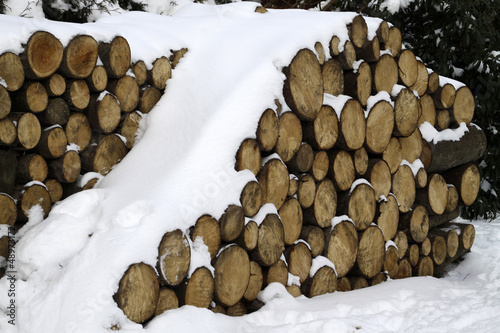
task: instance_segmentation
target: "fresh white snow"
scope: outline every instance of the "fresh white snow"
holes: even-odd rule
[[[301,48],[313,49],[318,40],[326,47],[334,33],[343,41],[347,39],[346,23],[351,22],[356,13],[329,13],[292,10],[255,14],[256,3],[244,2],[220,6],[186,4],[169,17],[144,13],[129,13],[101,18],[96,23],[80,25],[1,15],[0,20],[0,53],[7,51],[21,52],[24,41],[36,30],[49,30],[65,44],[77,33],[88,33],[98,40],[109,40],[116,35],[123,35],[131,45],[133,61],[143,59],[149,67],[155,59],[185,47],[189,50],[174,70],[164,95],[155,108],[142,121],[140,138],[129,154],[94,189],[78,193],[57,204],[45,220],[35,208],[16,245],[16,270],[15,298],[7,297],[10,281],[7,276],[0,280],[0,332],[107,332],[114,325],[127,332],[332,332],[445,332],[494,332],[500,325],[500,218],[492,222],[475,222],[476,240],[471,253],[443,279],[417,278],[390,281],[362,290],[320,296],[312,299],[291,297],[281,285],[273,284],[260,293],[259,299],[266,303],[262,309],[246,316],[234,318],[189,306],[165,312],[143,327],[128,320],[113,300],[120,278],[130,264],[141,262],[156,266],[158,245],[164,233],[176,229],[187,230],[203,214],[220,217],[229,204],[238,203],[241,190],[248,181],[256,179],[252,173],[234,171],[234,156],[242,140],[253,136],[262,111],[274,107],[277,98],[287,112],[287,106],[281,95],[284,77],[281,71]],[[193,244],[197,257],[192,268],[208,264],[202,253],[205,249],[196,239]],[[12,299],[16,303],[16,326],[9,324],[8,308]]]

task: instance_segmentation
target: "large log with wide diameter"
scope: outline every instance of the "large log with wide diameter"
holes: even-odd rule
[[[159,282],[158,277],[153,267],[143,263],[138,263],[130,266],[120,280],[117,292],[115,293],[114,298],[118,306],[130,320],[139,323],[143,323],[152,317],[155,313],[160,293]]]
[[[260,264],[264,266],[271,266],[279,259],[283,252],[285,246],[283,226],[278,215],[274,214],[268,214],[259,226],[257,245],[255,249],[251,253],[252,258]]]
[[[332,225],[331,229],[325,229],[325,243],[324,254],[335,266],[338,278],[340,278],[346,275],[353,267],[356,262],[356,259],[358,251],[358,233],[353,223],[348,220],[343,220]]]
[[[158,250],[157,270],[159,274],[162,285],[171,286],[178,286],[184,279],[189,269],[191,257],[191,249],[188,241],[186,237],[179,229],[166,233],[163,237],[159,245]]]
[[[60,66],[63,56],[63,47],[60,41],[51,33],[44,31],[38,31],[33,33],[25,46],[25,50],[20,56],[23,64],[26,77],[33,79],[41,79],[46,78],[53,74]]]
[[[230,245],[222,250],[215,259],[214,270],[215,297],[218,302],[225,306],[230,306],[234,305],[243,298],[250,280],[250,261],[247,252],[237,245]]]
[[[71,39],[64,49],[63,58],[61,64],[60,70],[66,77],[80,79],[86,78],[92,74],[98,58],[98,44],[92,36],[86,35],[77,35]]]
[[[376,208],[376,203],[375,192],[371,185],[367,182],[361,182],[363,181],[353,184],[353,185],[350,191],[339,194],[339,199],[337,208],[340,214],[345,214],[351,218],[357,230],[363,231],[372,223],[375,216]]]
[[[321,66],[317,57],[311,50],[305,49],[301,49],[295,56],[288,67],[284,69],[286,77],[285,85],[283,90],[286,102],[299,117],[306,120],[313,120],[318,113],[323,102],[323,79],[321,71]]]
[[[368,278],[372,278],[381,271],[384,263],[385,255],[385,243],[383,234],[381,230],[378,226],[372,225],[365,229],[362,233],[359,239],[358,251],[356,260],[357,268],[364,277]]]
[[[99,57],[102,61],[105,68],[110,78],[119,78],[125,75],[125,74],[129,68],[131,60],[131,54],[130,47],[126,39],[120,36],[116,36],[109,42],[103,42],[99,43],[98,49]]]

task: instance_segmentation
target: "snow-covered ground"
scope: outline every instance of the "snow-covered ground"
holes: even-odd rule
[[[23,19],[12,16],[0,16],[0,52],[9,51],[19,52],[31,33],[37,30],[51,31],[65,44],[76,33],[87,33],[99,40],[109,40],[116,34],[124,35],[132,49],[132,61],[143,59],[150,67],[154,59],[185,47],[189,50],[174,70],[164,95],[152,112],[144,117],[137,143],[125,159],[92,190],[79,193],[56,205],[44,221],[35,208],[28,223],[17,236],[15,269],[16,273],[15,297],[7,297],[11,282],[5,277],[0,283],[0,332],[104,332],[116,325],[123,331],[163,332],[167,330],[181,332],[438,332],[496,332],[500,324],[500,218],[492,222],[476,222],[476,243],[463,262],[442,279],[416,278],[388,282],[362,290],[326,295],[311,299],[290,297],[280,285],[270,285],[259,297],[267,304],[258,312],[238,318],[234,318],[187,306],[167,312],[151,321],[145,328],[128,320],[112,299],[124,270],[132,263],[143,262],[155,266],[157,258],[157,246],[165,232],[178,228],[186,230],[202,215],[207,213],[218,218],[229,204],[238,203],[241,188],[255,177],[249,172],[235,172],[234,157],[242,139],[254,137],[257,122],[265,108],[275,108],[275,98],[288,110],[281,93],[284,79],[281,69],[288,64],[299,49],[307,47],[312,50],[318,41],[327,46],[334,33],[343,41],[348,37],[346,26],[355,13],[329,13],[292,10],[255,14],[256,3],[246,2],[221,6],[187,4],[170,17],[141,13],[130,13],[102,18],[95,23],[82,25],[50,22],[42,19]],[[13,299],[16,307],[15,326],[9,324],[10,317],[5,314]],[[379,20],[367,18],[372,37]]]

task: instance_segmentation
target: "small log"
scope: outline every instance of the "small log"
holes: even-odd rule
[[[475,102],[474,97],[471,91],[468,87],[464,86],[457,89],[454,102],[451,111],[451,120],[452,124],[456,126],[463,122],[464,122],[468,125],[472,121],[474,114],[475,106]]]
[[[429,231],[430,238],[437,237],[435,236],[440,236],[444,238],[446,242],[447,256],[449,258],[455,257],[458,252],[460,246],[460,242],[459,235],[457,230],[451,229],[440,229],[436,228]]]
[[[372,87],[372,76],[370,66],[367,62],[362,62],[359,66],[352,71],[346,71],[344,74],[344,93],[358,100],[363,107],[367,106],[367,101],[370,96],[371,91]]]
[[[97,65],[99,66],[95,66],[91,74],[86,78],[86,82],[91,92],[101,92],[105,90],[107,86],[108,82],[108,78],[106,70],[102,65]]]
[[[434,94],[437,90],[439,87],[439,75],[435,72],[432,71],[428,69],[429,77],[428,87],[427,92],[429,94]]]
[[[252,139],[245,139],[241,144],[236,154],[236,162],[235,167],[236,171],[241,171],[245,169],[251,170],[253,174],[257,175],[261,167],[261,155],[260,151],[259,146],[256,140]]]
[[[147,83],[155,87],[160,90],[165,90],[167,81],[171,78],[172,74],[172,67],[167,57],[163,56],[154,61],[152,69],[148,72],[147,79]]]
[[[321,295],[337,291],[337,278],[335,272],[333,268],[325,265],[317,270],[313,276],[309,276],[306,281],[302,283],[300,288],[302,293],[306,296],[310,298]]]
[[[429,216],[427,210],[424,206],[418,205],[408,212],[409,213],[401,214],[400,217],[399,228],[409,234],[413,240],[418,243],[422,242],[426,238],[428,234],[429,228]]]
[[[460,250],[463,249],[466,251],[470,251],[474,242],[475,238],[475,228],[473,224],[470,224],[453,222],[443,227],[452,228],[456,230],[460,230],[459,237],[459,252],[463,252]]]
[[[47,163],[43,157],[35,153],[21,156],[18,161],[17,166],[17,182],[25,184],[32,181],[36,181],[43,182],[47,178],[48,174],[48,168]]]
[[[222,215],[219,220],[221,239],[227,242],[234,241],[241,233],[243,229],[245,223],[245,219],[244,212],[242,207],[237,205],[229,205]]]
[[[353,223],[345,220],[333,225],[330,231],[325,230],[325,245],[324,254],[335,266],[338,278],[344,277],[355,265],[358,251],[358,233]]]
[[[329,179],[324,179],[317,187],[314,196],[313,207],[304,210],[304,223],[316,225],[323,228],[331,226],[331,221],[335,216],[337,208],[337,194],[333,182]]]
[[[249,181],[244,187],[240,195],[240,202],[243,209],[244,216],[251,217],[257,214],[260,209],[262,205],[262,189],[259,183],[255,181]]]
[[[99,57],[103,63],[104,68],[105,68],[109,78],[119,78],[125,75],[129,68],[131,60],[131,54],[130,47],[126,39],[120,36],[116,36],[109,42],[100,42],[98,48]]]
[[[430,235],[429,234],[429,238],[431,242],[431,253],[430,255],[435,264],[439,266],[439,265],[443,264],[446,258],[447,252],[446,240],[442,236]]]
[[[136,81],[139,86],[144,85],[147,79],[147,68],[145,63],[143,60],[139,60],[132,64],[131,67],[132,72]]]
[[[66,90],[66,81],[64,77],[57,73],[55,73],[46,79],[42,82],[46,90],[49,97],[58,97],[62,95]]]
[[[112,168],[124,158],[128,151],[123,141],[115,134],[110,134],[103,137],[99,136],[94,137],[88,147],[81,155],[82,167],[85,171],[92,172],[97,172],[103,175],[105,175],[110,172]]]
[[[416,81],[410,88],[414,91],[416,91],[419,96],[420,97],[421,97],[425,94],[426,94],[428,87],[429,75],[427,69],[425,65],[422,61],[418,60],[417,61],[417,77]]]
[[[357,15],[347,26],[349,38],[356,47],[361,48],[365,44],[367,37],[368,32],[368,28],[365,20],[362,15]]]
[[[288,67],[284,69],[286,79],[283,90],[286,103],[301,119],[308,120],[313,120],[318,113],[323,103],[323,80],[321,70],[321,66],[315,54],[311,51],[307,49],[301,49],[295,56]]]
[[[362,231],[366,229],[374,220],[376,208],[375,190],[368,184],[364,183],[360,183],[348,192],[339,194],[338,206],[337,209],[340,214],[345,214],[351,218],[357,230]]]
[[[158,316],[167,310],[176,309],[179,307],[179,304],[177,296],[173,290],[169,288],[160,288],[159,294],[158,301],[154,315],[155,317]]]
[[[383,272],[379,272],[376,276],[369,281],[370,286],[374,286],[378,284],[380,284],[387,281],[387,276]]]
[[[374,37],[374,38],[370,40],[366,40],[366,41],[362,47],[358,48],[356,48],[356,55],[357,59],[367,61],[365,62],[372,63],[377,62],[380,58],[380,45],[379,40],[377,36]]]
[[[162,92],[158,89],[154,87],[150,86],[146,86],[146,87],[141,88],[139,92],[140,97],[138,107],[140,111],[144,114],[146,114],[150,112],[154,107],[160,99],[162,96]]]
[[[327,93],[336,96],[343,94],[344,90],[344,75],[342,67],[340,63],[336,60],[332,58],[324,63],[322,67],[322,74],[324,86],[324,93]]]
[[[237,245],[233,245],[226,248],[220,252],[215,260],[214,268],[215,296],[218,302],[225,306],[232,306],[242,299],[247,289],[250,279],[250,261],[247,252]]]
[[[248,285],[243,297],[245,300],[250,302],[256,300],[259,292],[261,291],[264,279],[262,269],[258,263],[254,261],[250,261],[250,277]]]
[[[364,176],[368,168],[369,161],[369,157],[367,152],[365,148],[361,146],[361,148],[356,150],[352,154],[354,165],[356,176],[360,177]]]
[[[443,173],[444,179],[445,177],[447,183],[454,185],[458,191],[461,201],[467,206],[473,204],[477,197],[479,192],[481,182],[481,178],[478,167],[475,164],[470,163],[450,169]]]
[[[410,263],[414,268],[418,263],[419,261],[420,250],[418,245],[414,243],[410,245],[409,250],[407,256]]]
[[[351,291],[352,289],[350,281],[347,277],[341,277],[343,278],[339,278],[337,282],[337,291],[340,292]]]
[[[67,124],[70,116],[70,112],[68,104],[61,98],[51,98],[48,102],[47,108],[43,113],[41,117],[44,124],[50,126],[55,125],[59,125],[63,126]]]
[[[387,272],[387,275],[392,279],[396,278],[399,268],[399,254],[398,249],[394,246],[387,246],[385,252],[385,257],[383,267],[383,271]]]
[[[372,278],[382,270],[385,258],[385,243],[383,234],[380,228],[376,224],[368,227],[364,230],[359,238],[358,252],[356,262],[357,268],[364,277],[368,278]]]
[[[252,258],[260,264],[264,266],[271,266],[279,259],[282,254],[285,247],[283,226],[278,215],[274,214],[268,214],[260,225],[259,228],[258,239],[256,248],[251,252]]]
[[[184,48],[179,49],[181,50],[174,51],[172,56],[170,60],[171,60],[171,63],[172,69],[176,67],[180,61],[184,56],[187,53],[188,49]],[[267,11],[264,7],[260,6],[256,8],[256,12],[259,12],[259,7],[261,7],[265,10]]]
[[[370,159],[367,172],[365,173],[365,177],[372,186],[375,192],[375,197],[378,201],[382,197],[388,197],[391,189],[392,181],[390,169],[388,165],[384,160],[378,159]]]
[[[444,171],[460,165],[468,164],[481,158],[486,150],[486,136],[482,130],[473,125],[469,125],[468,129],[460,139],[459,141],[440,141],[436,143],[432,142],[428,142],[431,153],[431,159],[427,171],[428,173]]]
[[[61,127],[56,125],[43,130],[41,134],[40,139],[36,147],[38,153],[45,158],[59,158],[65,153],[67,144],[67,138],[65,132]]]
[[[454,103],[454,101],[456,97],[456,90],[455,88],[452,84],[448,83],[443,84],[445,85],[440,85],[433,95],[434,102],[437,109],[448,109],[452,107]]]
[[[5,118],[1,120],[0,121],[0,145],[7,145],[7,146],[11,145],[16,141],[17,133],[16,125],[13,120],[9,118]]]
[[[61,183],[54,179],[46,179],[44,183],[44,184],[47,188],[49,192],[49,193],[52,205],[53,204],[61,200],[63,195],[63,188],[61,184]]]
[[[400,142],[402,150],[402,159],[407,161],[411,163],[415,162],[421,156],[422,152],[422,136],[420,131],[418,127],[417,127],[414,132],[410,135],[406,137],[402,137],[398,138]]]
[[[276,114],[274,110],[270,109],[266,109],[262,114],[258,124],[256,135],[257,141],[260,145],[262,150],[267,152],[272,150],[275,146],[278,139],[279,128],[278,119]]]
[[[427,236],[422,243],[419,244],[419,254],[422,256],[429,256],[432,248],[432,245],[430,240]]]
[[[344,47],[343,51],[338,54],[339,55],[333,57],[341,64],[341,65],[344,70],[352,70],[353,68],[354,63],[356,60],[356,55],[355,48],[353,44],[350,40],[347,40],[344,45]]]
[[[7,117],[11,111],[12,102],[8,91],[3,85],[0,85],[0,120],[1,120]]]
[[[314,46],[314,48],[318,56],[318,58],[320,65],[323,65],[325,61],[325,54],[323,46],[321,42],[316,42]]]
[[[389,36],[389,24],[385,21],[381,21],[379,27],[378,27],[376,32],[377,36],[380,41],[380,42],[384,43],[388,40]]]
[[[108,81],[108,84],[106,89],[114,95],[118,101],[121,111],[126,112],[130,112],[134,110],[139,103],[139,87],[137,83],[133,77],[129,75],[125,75],[120,78],[116,80],[112,80]]]
[[[382,50],[389,50],[393,56],[395,56],[399,54],[401,50],[402,46],[402,35],[400,30],[394,26],[389,27],[389,33],[388,37],[386,41],[380,45]]]
[[[23,84],[25,79],[25,75],[22,62],[18,55],[11,52],[5,52],[0,55],[0,76],[4,80],[6,85],[6,89],[11,92],[20,89]]]
[[[16,203],[13,198],[9,195],[5,193],[0,193],[0,225],[7,225],[12,227],[15,223],[17,218],[17,210]]]
[[[394,117],[395,121],[394,132],[393,134],[397,136],[408,136],[412,134],[417,127],[419,116],[419,106],[418,101],[412,90],[407,88],[403,88],[397,95],[395,98],[394,113],[395,111]]]
[[[303,242],[297,242],[297,243],[287,248],[284,252],[285,257],[288,264],[289,273],[299,277],[300,283],[304,283],[307,278],[312,264],[312,259],[311,252],[308,246]]]
[[[193,230],[191,234],[191,238],[194,243],[197,237],[202,237],[203,241],[208,248],[210,255],[211,259],[215,258],[220,247],[221,242],[220,227],[216,219],[209,215],[203,215],[197,220]]]
[[[316,191],[316,184],[312,176],[307,174],[303,174],[300,178],[300,180],[297,194],[297,198],[300,204],[303,209],[310,208],[313,204],[315,199]]]
[[[424,167],[420,167],[415,175],[415,180],[416,188],[419,189],[425,188],[428,182],[428,175]]]
[[[284,231],[284,241],[286,245],[291,245],[295,243],[300,237],[303,224],[303,212],[298,200],[292,197],[287,199],[279,210],[279,215],[281,219]]]
[[[288,164],[289,170],[294,173],[297,174],[308,172],[311,168],[314,160],[314,152],[312,147],[307,143],[303,142],[300,146],[296,153],[292,158]]]
[[[280,116],[279,121],[278,139],[276,143],[275,150],[284,162],[289,162],[297,152],[301,146],[302,140],[302,127],[301,123],[299,119],[295,114],[290,112],[286,112]]]
[[[403,231],[397,231],[395,236],[393,240],[396,245],[398,249],[399,257],[400,259],[404,258],[409,247],[408,242],[408,238],[405,232]]]
[[[137,133],[139,129],[140,122],[142,118],[141,113],[137,112],[138,111],[134,111],[129,113],[122,115],[118,133],[126,139],[126,146],[128,149],[132,149],[135,143]]]
[[[369,152],[376,154],[382,154],[389,144],[392,134],[394,126],[394,110],[391,104],[388,101],[382,100],[372,106],[366,119],[366,136],[364,146]]]
[[[415,201],[416,195],[416,188],[415,181],[413,173],[411,169],[408,165],[400,165],[397,171],[393,175],[391,192],[395,195],[400,205],[399,209],[401,213],[405,213],[409,212]]]
[[[418,75],[418,63],[416,58],[413,52],[409,49],[405,49],[400,52],[397,58],[398,69],[399,77],[399,81],[407,87],[412,87],[416,83]]]
[[[323,105],[313,122],[304,122],[302,126],[303,132],[303,140],[311,145],[314,149],[327,150],[333,148],[337,141],[339,134],[339,123],[337,115],[333,108],[327,105]]]
[[[287,196],[292,197],[296,195],[298,191],[299,183],[300,182],[298,178],[295,175],[291,174],[290,173],[289,182],[289,187],[288,191]]]
[[[211,306],[210,310],[214,313],[217,313],[224,314],[225,316],[226,312],[227,312],[225,307],[221,305],[216,303],[212,303]]]
[[[177,294],[180,307],[181,305],[190,305],[195,307],[208,309],[213,300],[214,292],[214,279],[210,270],[205,267],[198,267],[185,283],[177,287]]]
[[[428,177],[428,183],[425,189],[417,189],[416,202],[419,204],[424,205],[430,214],[436,214],[438,215],[443,214],[448,203],[448,187],[446,181],[444,177],[438,174],[433,174]]]
[[[63,97],[72,111],[81,111],[85,110],[88,106],[90,102],[90,91],[88,86],[85,80],[76,80],[68,82],[67,86],[66,91],[63,95]]]
[[[234,317],[246,315],[248,310],[247,311],[246,303],[241,300],[234,305],[227,308],[226,315]]]
[[[313,226],[307,225],[302,228],[300,234],[300,238],[306,241],[309,245],[311,250],[311,254],[313,258],[314,258],[320,255],[324,252],[325,242],[325,236],[323,230],[317,226]]]
[[[284,202],[287,196],[290,182],[288,172],[286,166],[278,159],[272,159],[265,164],[257,177],[262,189],[262,200],[263,204],[267,203],[271,203],[275,205],[277,209],[280,209]]]
[[[51,207],[51,201],[49,193],[45,186],[38,183],[29,183],[24,186],[23,185],[19,186],[15,189],[13,193],[13,197],[17,202],[18,211],[17,216],[18,216],[18,220],[24,222],[28,221],[29,213],[30,209],[34,206],[38,205],[42,208],[44,215],[44,219],[50,211]]]
[[[412,277],[413,273],[412,271],[413,271],[412,267],[408,259],[407,258],[403,258],[402,260],[401,258],[399,265],[399,269],[396,277],[395,278],[395,279],[399,279]]]
[[[187,274],[190,265],[191,255],[191,251],[189,243],[186,237],[181,230],[178,229],[168,232],[163,236],[158,248],[158,255],[156,268],[159,273],[161,284],[165,286],[177,286],[183,281]]]
[[[268,268],[264,267],[263,269],[264,281],[264,285],[268,285],[274,282],[280,283],[284,286],[288,285],[287,284],[288,278],[288,269],[286,264],[283,260],[279,259],[273,264]]]
[[[81,168],[81,162],[78,152],[71,150],[66,152],[59,158],[51,160],[48,164],[49,176],[54,179],[55,179],[61,183],[71,183],[75,182],[80,174]]]
[[[11,113],[9,119],[16,123],[17,123],[17,134],[16,143],[18,147],[24,150],[29,150],[35,148],[39,142],[41,137],[42,132],[40,123],[38,119],[34,114],[30,113]]]
[[[426,122],[428,122],[433,126],[435,126],[436,120],[436,114],[437,116],[436,110],[433,99],[432,98],[429,94],[423,94],[425,95],[421,96],[419,100],[422,112],[420,117],[419,118],[418,123],[419,127],[422,123]]]
[[[380,59],[375,63],[371,64],[372,82],[373,87],[372,88],[373,92],[377,93],[383,91],[385,91],[390,94],[394,85],[396,85],[398,81],[398,66],[396,62],[392,56],[388,54],[384,54],[380,56]]]
[[[16,111],[39,113],[45,110],[48,104],[48,94],[43,84],[37,81],[33,81],[31,82],[25,82],[19,90],[12,94],[12,102],[15,106]]]
[[[401,164],[402,160],[402,148],[399,140],[395,137],[391,137],[387,146],[382,154],[382,158],[388,165],[392,174],[395,174],[398,170]]]
[[[355,179],[355,174],[354,163],[352,157],[348,152],[344,150],[338,151],[330,151],[329,154],[330,167],[328,173],[329,178],[333,180],[336,188],[341,191],[345,191],[350,188]]]
[[[434,263],[431,257],[427,256],[423,256],[425,257],[420,258],[418,264],[415,266],[413,276],[434,276]]]
[[[379,201],[377,208],[376,213],[374,220],[377,225],[382,229],[384,236],[384,240],[387,241],[392,239],[396,236],[399,220],[399,212],[398,203],[394,195],[390,194],[385,201]]]
[[[424,140],[422,142],[422,153],[419,159],[420,159],[424,166],[424,168],[428,173],[432,160],[432,153],[431,148],[428,142]]]
[[[51,33],[44,31],[37,31],[31,35],[20,58],[23,64],[25,76],[30,79],[41,79],[46,78],[53,74],[59,67],[62,61],[63,55],[63,47],[60,41]]]
[[[437,130],[441,131],[446,129],[449,128],[451,119],[450,118],[450,114],[448,110],[438,110],[436,116],[435,126]]]
[[[78,146],[80,151],[84,151],[86,149],[90,142],[92,134],[92,129],[89,122],[87,117],[82,113],[75,112],[71,114],[65,127],[65,131],[68,143]]]
[[[448,201],[445,210],[445,212],[451,212],[456,210],[458,206],[460,198],[458,191],[456,187],[450,184],[447,185],[448,189]]]
[[[350,276],[349,279],[352,290],[357,290],[369,287],[369,284],[367,279],[361,276]]]
[[[312,167],[310,171],[310,173],[316,181],[322,181],[326,176],[328,172],[329,168],[329,160],[328,153],[325,151],[318,151],[314,152],[314,157]]]
[[[66,77],[78,79],[84,79],[91,75],[98,58],[98,44],[92,36],[86,35],[75,35],[64,48],[62,61],[60,66],[60,70]]]

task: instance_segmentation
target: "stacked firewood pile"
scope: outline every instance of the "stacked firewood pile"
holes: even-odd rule
[[[7,52],[0,54],[0,224],[11,226],[27,221],[28,213],[33,206],[40,205],[46,217],[52,204],[80,190],[92,188],[101,175],[107,174],[132,148],[141,117],[149,112],[161,97],[171,75],[172,63],[177,61],[184,51],[176,53],[175,59],[158,58],[149,70],[143,60],[131,64],[131,50],[125,38],[118,36],[109,41],[98,42],[90,35],[76,35],[64,46],[52,33],[39,31],[31,35],[21,54]],[[0,240],[0,255],[7,257],[7,236]]]
[[[254,137],[244,140],[236,153],[235,170],[251,170],[256,178],[241,190],[240,205],[229,205],[222,216],[202,215],[193,225],[189,235],[177,230],[165,234],[160,244],[156,269],[143,263],[131,265],[121,280],[115,298],[118,305],[132,321],[143,322],[167,310],[186,304],[207,308],[230,315],[241,315],[259,308],[258,292],[274,281],[283,284],[292,295],[314,296],[335,291],[346,291],[380,283],[386,280],[418,276],[439,276],[447,266],[469,251],[474,241],[474,227],[470,224],[450,222],[460,215],[461,206],[473,204],[479,191],[480,179],[478,169],[474,163],[486,150],[486,141],[483,131],[471,123],[475,105],[471,91],[463,85],[432,72],[409,50],[403,49],[399,30],[380,20],[376,36],[368,41],[367,19],[357,15],[348,27],[350,39],[342,45],[335,35],[328,46],[331,58],[325,62],[324,45],[317,43],[314,51],[302,48],[284,71],[287,79],[282,92],[289,110],[278,103],[276,110],[268,109],[263,112]],[[206,246],[212,262],[205,267],[190,267],[194,245],[201,240]]]

